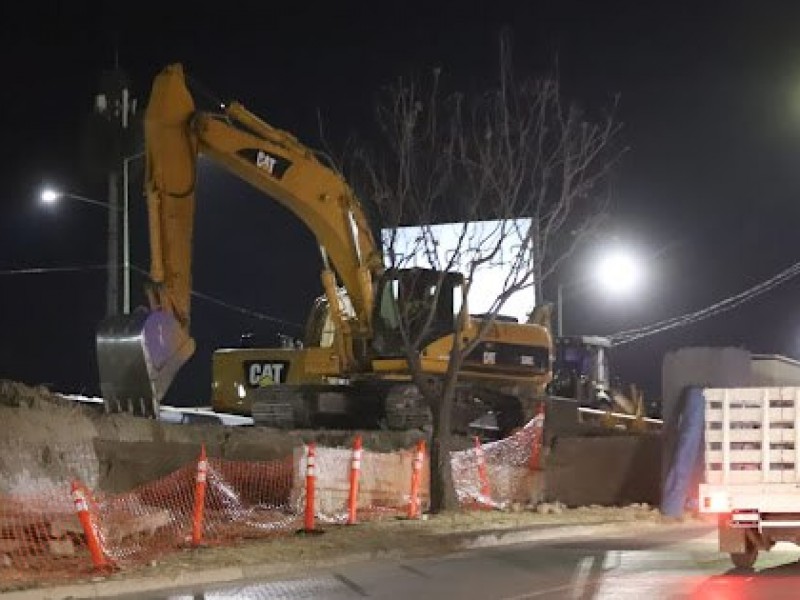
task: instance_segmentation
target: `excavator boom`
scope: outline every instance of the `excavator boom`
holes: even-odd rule
[[[151,259],[148,309],[138,309],[131,314],[116,316],[101,323],[96,337],[102,394],[110,411],[122,410],[153,416],[178,370],[193,354],[195,345],[190,336],[191,262],[197,159],[202,153],[292,211],[312,230],[320,246],[324,265],[322,280],[331,309],[338,321],[338,352],[344,367],[354,362],[351,340],[369,336],[373,297],[372,278],[384,268],[366,217],[350,188],[336,172],[320,163],[314,154],[290,134],[270,126],[234,101],[220,113],[198,111],[187,85],[181,64],[167,66],[154,80],[145,117],[146,190],[148,206]],[[349,320],[341,313],[337,277],[347,292],[354,314]]]

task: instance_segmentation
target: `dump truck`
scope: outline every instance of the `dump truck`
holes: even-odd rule
[[[768,550],[778,541],[800,542],[800,409],[800,387],[744,387],[740,388],[704,388],[704,480],[700,485],[698,499],[700,514],[718,515],[719,551],[729,553],[734,565],[739,568],[753,567],[760,550]]]

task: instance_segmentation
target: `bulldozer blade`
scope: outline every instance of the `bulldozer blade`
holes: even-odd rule
[[[161,310],[150,311],[144,308],[138,308],[130,314],[110,316],[98,326],[96,338],[97,356],[100,379],[100,386],[106,412],[123,412],[151,418],[158,418],[160,403],[179,369],[193,354],[195,347],[194,341],[171,313]]]

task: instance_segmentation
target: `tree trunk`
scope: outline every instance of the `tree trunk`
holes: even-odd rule
[[[451,427],[451,418],[453,398],[451,393],[449,398],[443,395],[431,403],[433,428],[431,440],[430,455],[430,474],[431,512],[435,513],[459,508],[453,483],[450,453],[452,448]]]

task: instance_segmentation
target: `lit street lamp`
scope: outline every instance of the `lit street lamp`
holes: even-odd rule
[[[44,189],[40,195],[41,202],[52,207],[62,198],[68,198],[101,207],[109,211],[109,277],[114,279],[117,266],[116,249],[118,245],[116,234],[116,219],[113,215],[122,212],[123,224],[123,302],[122,310],[124,314],[130,313],[130,274],[131,270],[130,257],[129,212],[129,166],[130,162],[143,156],[145,152],[140,152],[123,158],[122,162],[123,166],[123,206],[121,210],[115,202],[113,206],[107,202],[100,201],[80,195],[51,188]],[[109,312],[117,310],[117,306],[109,306]]]
[[[45,188],[40,195],[41,203],[54,207],[61,198],[68,198],[103,208],[109,212],[109,225],[113,219],[116,223],[116,218],[114,214],[120,212],[119,208],[108,203],[96,200],[77,194],[62,191],[51,188]],[[113,289],[117,285],[113,281],[116,277],[117,258],[116,252],[112,250],[117,248],[116,227],[109,226],[109,249],[108,264],[109,290]],[[128,226],[127,211],[124,212],[124,229],[123,233],[125,242],[124,253],[127,258],[129,253],[128,244]],[[117,309],[116,302],[109,291],[108,313],[113,314]],[[130,275],[129,264],[126,262],[124,275],[125,287],[129,289],[129,279]]]
[[[56,204],[60,198],[68,198],[103,207],[107,210],[111,209],[108,203],[91,199],[80,195],[65,192],[57,190],[51,188],[47,188],[42,191],[40,198],[43,204],[52,206]]]
[[[593,278],[607,293],[619,297],[627,295],[631,293],[640,286],[643,276],[643,272],[640,262],[632,253],[621,250],[616,250],[600,256],[593,272]],[[585,283],[585,279],[566,286],[559,281],[557,288],[557,333],[558,337],[563,337],[563,302],[564,288],[581,283]]]
[[[633,254],[621,250],[617,250],[601,257],[596,265],[595,280],[608,292],[616,296],[624,296],[629,294],[639,286],[642,276],[642,270],[638,260]]]

